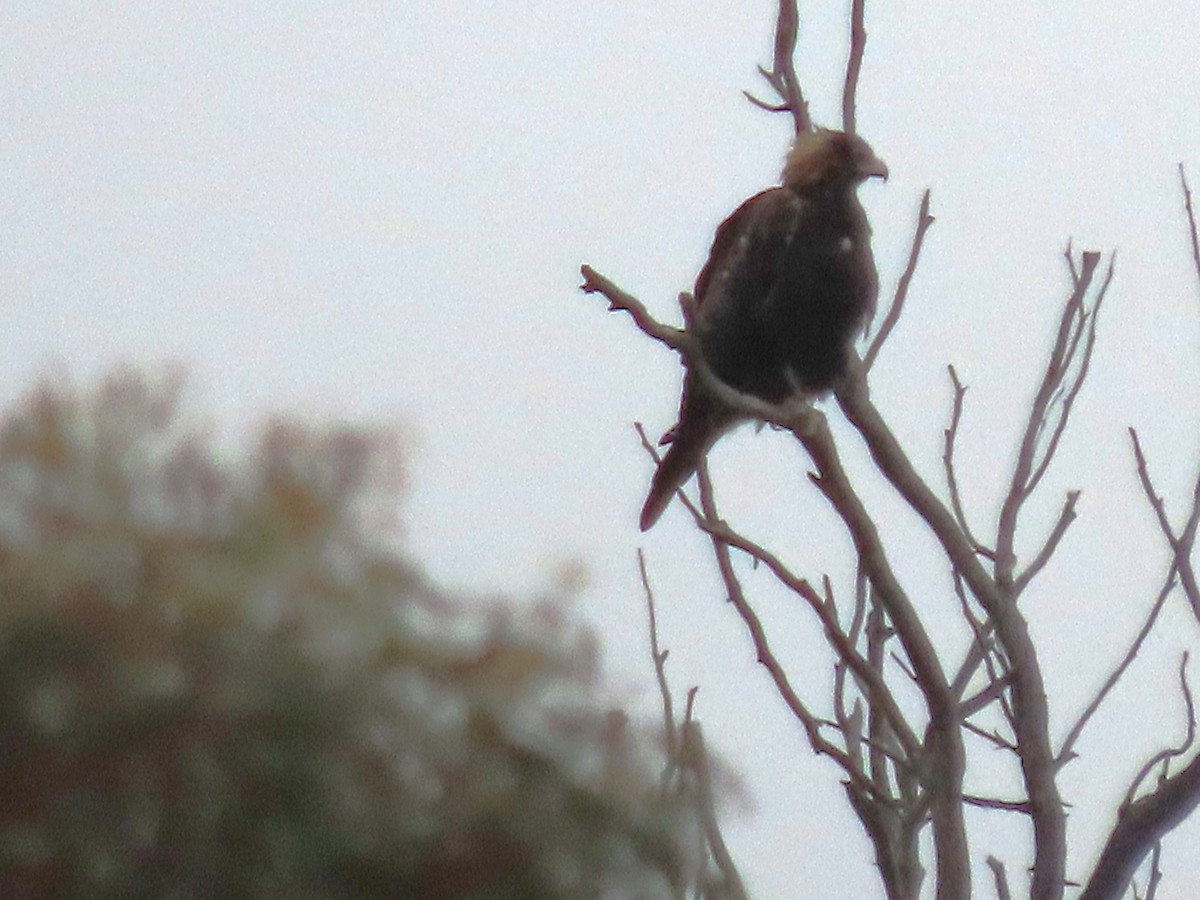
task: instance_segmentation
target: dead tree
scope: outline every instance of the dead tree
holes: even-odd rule
[[[870,838],[888,900],[915,900],[926,875],[917,840],[928,824],[934,849],[933,876],[940,900],[957,900],[971,896],[970,848],[963,815],[967,805],[1011,812],[1028,820],[1033,862],[1027,892],[1035,900],[1061,899],[1068,888],[1066,814],[1056,775],[1073,759],[1080,735],[1139,651],[1170,594],[1180,590],[1200,619],[1200,591],[1191,561],[1200,523],[1200,477],[1196,482],[1190,511],[1182,527],[1172,524],[1156,491],[1138,435],[1131,428],[1134,464],[1172,557],[1144,622],[1102,686],[1061,737],[1051,734],[1047,691],[1034,638],[1020,605],[1021,597],[1054,555],[1076,515],[1078,491],[1067,492],[1056,521],[1029,559],[1019,559],[1015,550],[1022,515],[1053,462],[1091,363],[1099,313],[1114,275],[1114,255],[1065,248],[1065,299],[992,534],[980,535],[970,526],[959,489],[954,456],[967,392],[953,367],[947,367],[953,401],[944,435],[943,484],[936,492],[917,472],[870,397],[870,371],[902,312],[932,217],[928,190],[922,198],[908,260],[886,313],[850,375],[836,392],[837,406],[863,439],[879,472],[927,526],[951,570],[961,616],[975,638],[961,658],[938,656],[922,612],[898,577],[880,539],[881,524],[872,517],[844,468],[823,412],[744,409],[745,414],[793,434],[811,459],[810,478],[840,518],[856,550],[859,575],[849,603],[838,599],[828,578],[812,581],[766,547],[734,529],[719,515],[707,471],[701,466],[696,497],[679,492],[697,527],[709,537],[725,590],[747,627],[754,652],[816,752],[832,759],[842,770],[848,800]],[[1159,840],[1200,803],[1200,757],[1192,752],[1195,719],[1183,663],[1178,678],[1190,717],[1186,742],[1148,759],[1118,805],[1115,824],[1078,896],[1091,900],[1125,896],[1136,870],[1150,857],[1147,898],[1158,883]],[[821,716],[795,687],[777,657],[732,564],[736,553],[750,557],[805,603],[818,621],[836,658],[831,716]],[[813,127],[793,62],[799,18],[795,0],[780,0],[773,67],[759,69],[777,99],[747,98],[765,110],[790,116],[797,132]],[[686,365],[712,379],[690,333],[657,322],[639,300],[587,265],[582,268],[583,291],[607,297],[610,310],[627,312],[643,332],[680,354]],[[1024,790],[1016,799],[971,794],[964,743],[978,738],[1017,760]],[[843,89],[842,129],[855,131],[856,92],[866,39],[863,0],[852,0],[849,57]],[[995,894],[1003,899],[1026,893],[1025,884],[1011,884],[1003,862],[989,856]],[[1200,255],[1189,187],[1179,168],[1198,280]],[[923,706],[916,714],[897,692],[915,683]],[[686,322],[692,298],[679,297]],[[658,457],[643,433],[646,452]]]

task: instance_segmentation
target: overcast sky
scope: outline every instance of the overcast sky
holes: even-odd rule
[[[674,322],[676,292],[690,287],[718,222],[744,198],[776,180],[789,126],[743,101],[770,55],[773,2],[371,2],[155,3],[9,0],[0,7],[0,289],[5,299],[0,394],[8,402],[51,365],[89,378],[119,360],[188,362],[200,403],[229,422],[246,423],[275,410],[395,423],[411,436],[413,489],[407,503],[408,546],[448,586],[523,594],[552,582],[556,568],[580,559],[593,575],[579,606],[604,634],[612,681],[626,703],[655,712],[634,548],[646,547],[676,690],[700,684],[699,710],[712,742],[745,772],[755,808],[729,827],[755,897],[877,896],[867,842],[844,803],[834,766],[815,758],[756,668],[740,622],[723,603],[711,560],[677,508],[645,539],[635,523],[651,470],[630,423],[661,433],[674,419],[680,370],[674,358],[577,289],[579,263],[589,262]],[[1195,0],[1166,0],[1140,7],[1112,1],[931,3],[868,3],[869,42],[860,95],[859,128],[891,166],[891,182],[864,186],[885,294],[902,268],[921,191],[931,187],[935,216],[906,317],[873,372],[873,395],[919,467],[938,487],[949,361],[971,387],[959,456],[974,524],[986,534],[1066,285],[1062,248],[1118,249],[1117,271],[1078,420],[1028,522],[1023,549],[1035,548],[1067,488],[1082,488],[1081,512],[1055,564],[1025,600],[1050,682],[1054,726],[1064,729],[1115,660],[1157,588],[1167,558],[1136,488],[1124,427],[1139,426],[1162,489],[1181,511],[1200,449],[1200,292],[1190,268],[1175,165],[1184,161],[1200,186],[1200,61]],[[1173,677],[1179,648],[1197,644],[1198,627],[1175,602],[1160,635],[1061,778],[1071,808],[1072,876],[1084,876],[1122,787],[1149,751],[1182,738],[1183,716]],[[850,589],[847,538],[804,477],[806,460],[782,435],[742,430],[713,453],[719,496],[731,522],[782,552],[800,574]],[[828,412],[915,602],[934,621],[956,615],[946,576],[926,537],[871,475],[852,431]],[[817,121],[836,126],[848,4],[802,3],[801,75]],[[816,709],[826,709],[830,662],[810,621],[759,574],[749,578],[775,641]],[[980,896],[988,896],[983,857],[1000,854],[1019,880],[1024,823],[993,814],[971,816]],[[1162,899],[1200,896],[1195,826],[1168,842]],[[998,765],[980,781],[1014,797],[1019,785]],[[943,647],[960,653],[959,632],[945,628]]]

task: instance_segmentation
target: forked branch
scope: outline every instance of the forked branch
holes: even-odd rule
[[[1200,803],[1200,756],[1194,756],[1187,765],[1173,776],[1163,778],[1152,793],[1122,805],[1118,813],[1118,820],[1082,893],[1078,900],[1117,900],[1125,893],[1137,868],[1161,838],[1191,814]],[[1188,736],[1182,747],[1162,752],[1170,756],[1177,756],[1189,749],[1195,735],[1195,715],[1190,693],[1183,680],[1188,719]],[[1134,791],[1150,769],[1144,768],[1131,785],[1130,791]],[[1163,753],[1149,763],[1151,768],[1163,760]]]
[[[1107,272],[1090,307],[1085,303],[1102,256],[1096,252],[1083,252],[1078,270],[1070,246],[1064,253],[1071,275],[1072,287],[1060,318],[1058,331],[1045,372],[1033,402],[997,527],[996,552],[996,581],[1007,592],[1013,593],[1016,559],[1014,547],[1018,516],[1052,461],[1080,390],[1086,379],[1094,346],[1098,313],[1113,276],[1115,260],[1110,256]]]

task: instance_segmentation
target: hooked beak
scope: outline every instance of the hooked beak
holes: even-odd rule
[[[889,175],[888,167],[882,160],[873,155],[860,166],[860,172],[864,179],[875,177],[880,177],[885,183],[888,179]]]

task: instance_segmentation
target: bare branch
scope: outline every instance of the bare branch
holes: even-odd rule
[[[862,564],[916,674],[930,717],[925,746],[930,757],[929,766],[938,776],[928,782],[937,855],[939,888],[952,897],[969,893],[968,852],[961,808],[962,777],[965,761],[956,698],[952,695],[934,648],[916,611],[892,570],[874,524],[845,473],[824,416],[817,414],[809,417],[805,427],[792,430],[804,445],[820,474],[813,479],[845,523]],[[856,403],[869,404],[861,377],[855,379],[855,401],[850,399],[845,385],[837,393],[849,418],[859,426],[864,412]]]
[[[912,761],[898,751],[893,744],[875,741],[871,738],[862,734],[860,728],[854,739],[871,749],[885,756],[898,767],[909,772],[915,772]],[[846,726],[839,721],[819,718],[815,720],[820,726],[834,729],[845,734]],[[887,792],[883,790],[876,790],[875,796],[884,796]],[[846,717],[850,721],[856,716],[852,710]]]
[[[1148,878],[1147,889],[1145,900],[1153,900],[1157,895],[1157,889],[1162,877],[1162,872],[1160,867],[1162,847],[1161,841],[1156,841],[1151,852],[1150,870]]]
[[[994,679],[982,690],[972,697],[962,702],[960,709],[960,713],[964,718],[968,717],[985,708],[1002,695],[1011,685],[1013,680],[1012,674],[1008,673],[999,678]]]
[[[1176,584],[1175,571],[1173,567],[1171,572],[1156,598],[1144,623],[1120,662],[1110,675],[1070,729],[1056,757],[1056,765],[1060,767],[1071,761],[1075,756],[1073,748],[1087,724],[1109,693],[1119,681],[1136,657],[1142,645],[1152,630],[1168,596]]]
[[[980,621],[972,612],[961,574],[955,571],[953,575],[953,584],[964,619],[972,629],[974,640],[951,685],[954,695],[962,698],[981,662],[986,664],[988,684],[998,684],[1002,682],[993,658],[1000,663],[1000,668],[1006,667],[994,639],[994,629],[990,623]],[[1013,720],[1013,712],[1002,691],[999,696],[1005,718],[1011,724]]]
[[[1001,736],[996,730],[988,731],[975,725],[969,721],[963,721],[963,727],[969,732],[992,744],[997,748],[1019,754],[1019,749],[1017,745]]]
[[[674,350],[683,352],[689,349],[689,340],[686,332],[663,325],[655,320],[641,301],[625,292],[612,282],[589,266],[585,265],[580,268],[583,281],[580,289],[585,293],[600,293],[608,299],[610,311],[623,311],[628,312],[640,330]]]
[[[865,0],[852,0],[850,20],[850,45],[842,99],[842,116],[843,130],[847,133],[857,132],[856,117],[856,103],[857,89],[863,61],[867,36],[864,24]]]
[[[678,734],[673,709],[673,703],[666,676],[665,664],[670,651],[660,650],[658,639],[656,612],[653,592],[650,585],[643,551],[639,547],[637,554],[639,572],[647,604],[649,633],[651,646],[651,653],[664,716],[664,732],[668,759],[671,766],[677,765],[679,754]]]
[[[1147,762],[1132,780],[1124,801],[1121,805],[1119,813],[1131,806],[1142,781],[1151,773],[1154,768],[1186,753],[1195,741],[1196,725],[1194,703],[1186,677],[1186,667],[1188,660],[1188,652],[1183,652],[1179,675],[1186,711],[1186,732],[1185,739],[1179,747],[1161,750]]]
[[[790,112],[789,106],[785,103],[777,103],[773,104],[762,100],[748,91],[743,89],[742,94],[750,103],[759,108],[771,113],[777,113]]]
[[[930,192],[927,188],[923,195],[912,245],[906,266],[899,280],[890,306],[881,324],[864,357],[863,366],[866,371],[871,369],[883,345],[899,320],[918,262],[926,233],[936,218],[929,214]]]
[[[1196,721],[1193,701],[1184,672],[1186,653],[1179,672],[1187,711],[1187,735],[1182,747],[1158,754],[1154,759],[1164,767],[1155,791],[1134,801],[1133,797],[1149,770],[1145,768],[1133,779],[1126,800],[1118,812],[1118,819],[1079,900],[1116,900],[1123,894],[1147,853],[1152,853],[1150,879],[1146,897],[1155,896],[1160,875],[1161,837],[1190,815],[1200,803],[1200,755],[1173,776],[1167,777],[1168,760],[1183,754],[1195,740]],[[1172,552],[1172,564],[1165,583],[1141,631],[1111,681],[1121,674],[1148,634],[1166,598],[1175,585],[1176,575],[1195,613],[1200,619],[1200,596],[1191,562],[1197,528],[1200,524],[1200,476],[1193,487],[1192,508],[1182,533],[1177,537],[1170,524],[1162,498],[1155,490],[1136,430],[1130,430],[1140,483]],[[1200,248],[1191,193],[1182,164],[1178,165],[1194,265],[1200,280]],[[1080,724],[1068,737],[1062,755],[1064,760]]]
[[[871,602],[867,608],[870,593],[867,575],[860,562],[856,579],[856,615],[851,627],[850,636],[857,646],[858,627],[865,627],[867,661],[871,669],[880,679],[884,678],[884,663],[887,642],[893,633],[886,625],[882,609],[878,603]],[[894,740],[894,734],[888,725],[886,717],[878,713],[873,706],[868,706],[868,731],[874,742],[881,744],[886,740]],[[890,790],[891,786],[886,758],[872,749],[869,759],[872,779],[885,790]],[[915,797],[919,778],[905,770],[896,770],[896,783],[903,796],[910,801]],[[865,616],[861,618],[857,615],[858,611],[865,611]]]
[[[1075,509],[1080,493],[1077,489],[1069,492],[1057,522],[1038,555],[1015,580],[1013,587],[1013,596],[1019,596],[1036,575],[1042,570],[1052,557],[1067,529],[1076,517]]]
[[[963,412],[966,387],[960,382],[953,364],[947,366],[954,393],[950,425],[944,431],[943,463],[953,512],[960,528],[979,554],[994,559],[994,551],[984,546],[974,535],[971,529],[962,504],[954,458],[957,436]]]
[[[993,874],[994,882],[998,900],[1012,900],[1011,894],[1007,880],[1006,871],[1002,862],[994,856],[988,855],[986,861]]]
[[[1192,202],[1192,196],[1183,165],[1179,163],[1178,167],[1185,204],[1185,211],[1187,216],[1193,260],[1198,280],[1200,280],[1200,242],[1197,235],[1197,227]]]
[[[871,704],[886,716],[898,739],[910,757],[919,754],[920,742],[908,724],[880,673],[872,668],[849,642],[837,622],[832,609],[806,580],[795,575],[772,553],[732,529],[717,516],[706,465],[700,468],[701,510],[691,507],[698,526],[710,536],[718,556],[718,564],[731,601],[749,629],[759,661],[770,673],[778,691],[788,705],[807,728],[816,721],[795,693],[782,667],[769,648],[761,622],[745,598],[728,555],[729,548],[738,549],[760,562],[786,587],[804,600],[816,614],[824,627],[831,647],[848,666],[862,685],[863,692]]]
[[[1051,401],[1051,407],[1057,401],[1059,407],[1054,430],[1041,455],[1040,463],[1030,476],[1026,490],[1027,494],[1032,493],[1053,460],[1058,444],[1065,430],[1075,401],[1087,377],[1094,347],[1099,310],[1106,296],[1115,271],[1115,252],[1110,258],[1106,274],[1090,310],[1084,310],[1081,305],[1076,316],[1078,324],[1064,358],[1063,376],[1066,380],[1068,368],[1073,360],[1079,359],[1077,368],[1065,387],[1061,383],[1056,389]],[[1085,334],[1083,354],[1078,354],[1078,343]]]
[[[1011,812],[1017,812],[1028,815],[1030,810],[1028,801],[1016,801],[982,797],[968,794],[963,797],[965,803],[980,808]]]
[[[708,845],[715,863],[722,876],[723,895],[731,900],[748,900],[746,889],[725,843],[716,818],[716,805],[708,756],[699,724],[689,718],[683,729],[683,757],[685,767],[695,775],[697,788],[697,807],[701,817]]]
[[[1058,331],[1042,381],[1032,404],[1008,491],[1003,504],[997,529],[996,580],[1001,587],[1011,591],[1016,563],[1014,548],[1017,520],[1022,507],[1047,469],[1067,424],[1074,401],[1086,377],[1095,335],[1096,314],[1113,276],[1114,265],[1111,259],[1106,276],[1089,315],[1083,304],[1101,258],[1098,252],[1083,252],[1078,273],[1068,247],[1067,258],[1072,278],[1072,290],[1063,308]],[[1079,353],[1080,339],[1086,333],[1083,353]],[[1043,443],[1043,435],[1049,426],[1052,435]],[[1050,413],[1057,400],[1057,415]]]
[[[795,71],[794,58],[798,35],[799,17],[796,0],[780,0],[775,34],[773,72],[763,74],[780,94],[785,106],[792,113],[796,134],[813,129],[807,106]]]
[[[851,377],[838,388],[837,397],[842,410],[864,438],[878,468],[929,526],[954,566],[958,570],[991,619],[1011,665],[1013,677],[1014,718],[1026,791],[1030,799],[1034,833],[1035,858],[1031,894],[1032,900],[1047,900],[1061,896],[1066,862],[1065,816],[1055,777],[1049,734],[1049,714],[1040,664],[1024,618],[983,569],[973,549],[951,514],[913,469],[909,460],[869,399],[864,381]]]
[[[855,588],[855,605],[850,625],[846,632],[848,640],[854,645],[856,645],[864,625],[867,624],[868,605],[872,611],[877,611],[877,606],[869,603],[870,584],[866,574],[860,565],[856,573]],[[878,630],[883,631],[881,622]]]
[[[1162,779],[1153,792],[1123,806],[1118,812],[1117,823],[1113,828],[1079,900],[1118,900],[1125,892],[1137,868],[1161,837],[1175,827],[1192,813],[1200,802],[1200,756],[1195,756],[1186,767],[1170,777]],[[1190,692],[1185,690],[1185,699],[1189,708],[1189,739],[1194,737],[1195,724]],[[1140,773],[1133,786],[1145,776]]]
[[[1182,536],[1176,536],[1168,518],[1163,500],[1154,487],[1148,468],[1148,464],[1135,429],[1129,428],[1139,480],[1149,503],[1154,511],[1161,531],[1173,552],[1172,573],[1178,573],[1181,586],[1196,616],[1200,619],[1200,586],[1197,582],[1191,558],[1196,531],[1196,522],[1200,515],[1200,478],[1195,482],[1192,510]]]
[[[859,698],[855,698],[852,711],[847,712],[847,663],[839,658],[834,666],[834,680],[833,701],[836,720],[847,741],[847,749],[861,767],[860,748],[865,739],[863,732],[864,719]],[[846,641],[852,647],[856,647],[865,614],[861,572],[856,589],[856,601],[849,628],[846,633]],[[840,616],[837,610],[831,583],[827,575],[823,579],[827,606],[835,620],[840,623]],[[872,771],[871,776],[878,787],[879,781],[876,771]],[[882,789],[886,791],[888,787],[885,782]]]
[[[809,710],[792,686],[786,672],[771,650],[761,621],[749,603],[733,568],[729,551],[730,543],[714,534],[711,538],[728,599],[742,618],[751,635],[758,661],[769,673],[778,693],[803,727],[814,752],[826,755],[833,759],[854,782],[862,784],[864,790],[873,791],[873,786],[845,752],[827,740],[820,732],[820,722]],[[698,470],[703,521],[711,524],[714,529],[719,526],[706,464],[702,463]]]

